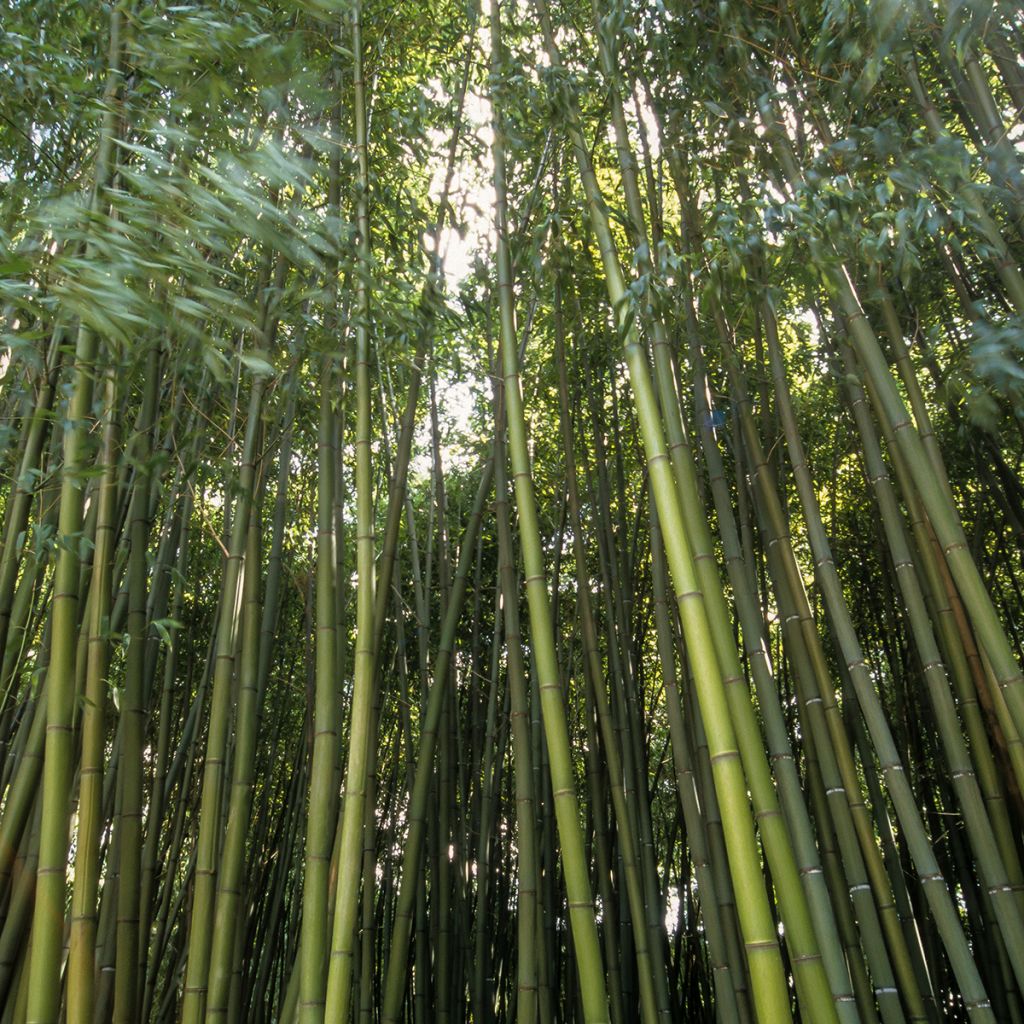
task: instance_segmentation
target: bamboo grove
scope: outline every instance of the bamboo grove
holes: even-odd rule
[[[185,2],[2,0],[0,33],[0,1024],[325,1024],[669,1024],[875,1024],[1024,1022],[1024,19],[1013,0],[486,0],[321,0]]]

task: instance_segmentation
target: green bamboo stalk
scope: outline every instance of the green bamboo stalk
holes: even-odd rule
[[[565,708],[559,676],[527,442],[516,338],[512,268],[508,239],[504,122],[500,93],[503,59],[500,13],[496,2],[490,11],[492,147],[494,169],[497,281],[500,315],[500,347],[509,450],[515,494],[531,629],[531,643],[537,675],[559,838],[562,867],[568,899],[576,963],[580,977],[583,1018],[589,1024],[608,1021],[608,1001],[579,816]]]
[[[87,434],[93,387],[92,371],[100,344],[91,327],[80,323],[70,372],[71,394],[63,440],[64,459],[58,529],[66,544],[57,555],[52,618],[53,639],[47,682],[42,801],[42,816],[26,1012],[28,1024],[57,1024],[61,994],[60,975],[65,903],[65,874],[68,846],[68,797],[73,749],[71,727],[74,711],[80,570],[78,538],[82,528],[84,488],[80,475],[87,458]],[[103,118],[99,137],[92,208],[99,212],[104,201],[103,193],[112,175],[116,99],[121,82],[121,4],[111,10]]]
[[[660,972],[664,977],[664,966],[656,956],[654,943],[649,948],[641,881],[637,839],[630,816],[624,784],[623,759],[612,718],[598,646],[597,631],[592,608],[581,518],[572,429],[568,408],[568,387],[565,360],[560,288],[556,277],[554,305],[555,355],[559,376],[562,439],[565,452],[565,467],[577,581],[577,595],[587,689],[594,702],[607,766],[621,858],[632,920],[642,1018],[649,1024],[669,1014],[668,1005],[660,1005],[655,988],[655,973]]]
[[[260,516],[257,508],[250,517],[246,542],[245,569],[242,587],[242,613],[235,739],[227,813],[227,827],[221,852],[213,919],[214,934],[211,951],[205,1020],[209,1023],[227,1019],[236,940],[244,934],[240,919],[244,892],[245,844],[250,825],[256,739],[260,613]]]
[[[125,684],[121,697],[120,741],[118,782],[120,807],[115,837],[119,847],[119,873],[113,1018],[115,1024],[130,1024],[138,1019],[142,988],[136,969],[139,955],[139,906],[141,879],[143,792],[143,760],[146,684],[144,677],[146,648],[148,575],[147,556],[152,468],[149,464],[161,381],[159,348],[154,344],[146,361],[143,398],[132,455],[137,465],[128,512],[130,549],[127,570],[129,643],[125,667]]]
[[[200,1024],[205,1014],[215,897],[216,874],[219,857],[221,809],[231,712],[232,685],[239,619],[239,603],[250,514],[254,498],[259,440],[261,429],[260,415],[267,378],[257,374],[252,382],[245,424],[245,432],[238,474],[238,493],[225,565],[217,625],[213,675],[211,683],[211,705],[203,772],[196,864],[182,1009],[183,1024]]]
[[[82,720],[82,744],[79,791],[78,826],[70,926],[67,985],[67,1013],[70,1024],[92,1024],[97,895],[99,890],[104,740],[106,736],[106,677],[109,661],[109,618],[116,491],[115,471],[119,432],[116,404],[118,399],[115,368],[111,364],[104,377],[104,431],[100,461],[104,471],[99,486],[97,520],[89,612],[87,661]]]
[[[370,745],[376,741],[371,734],[373,702],[373,622],[375,581],[371,450],[370,329],[370,299],[369,174],[360,4],[356,3],[352,11],[353,93],[354,136],[358,167],[356,186],[356,215],[358,232],[355,349],[356,397],[357,604],[355,670],[349,734],[349,750],[345,781],[343,818],[339,846],[339,872],[324,1015],[326,1019],[347,1019],[351,1000],[354,936],[360,880],[362,834]]]

